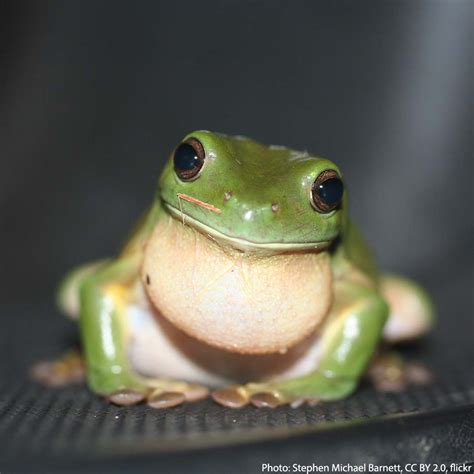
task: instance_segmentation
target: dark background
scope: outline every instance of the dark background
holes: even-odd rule
[[[63,336],[74,330],[53,308],[54,288],[61,276],[75,264],[115,253],[134,220],[152,199],[159,173],[169,153],[187,132],[201,128],[251,136],[264,142],[282,144],[326,156],[340,165],[349,187],[351,212],[373,247],[383,268],[415,277],[431,291],[439,311],[438,327],[431,340],[433,354],[451,361],[453,369],[472,360],[472,227],[472,2],[459,0],[341,1],[275,1],[225,0],[218,1],[118,2],[1,2],[0,14],[0,314],[3,369],[12,374],[68,345]]]
[[[454,259],[465,262],[457,271],[470,270],[469,244],[472,239],[472,170],[470,58],[470,10],[468,1],[431,1],[325,2],[224,0],[212,2],[61,2],[3,3],[0,106],[0,220],[1,229],[0,302],[33,301],[50,298],[58,278],[74,264],[114,253],[134,220],[151,200],[163,162],[185,133],[201,128],[254,137],[262,141],[306,149],[336,161],[344,171],[351,194],[351,211],[376,251],[383,267],[425,279],[435,273],[441,281],[457,277],[447,269]]]

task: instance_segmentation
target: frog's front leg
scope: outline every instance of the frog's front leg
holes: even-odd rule
[[[212,395],[215,401],[226,406],[238,407],[251,403],[255,405],[272,407],[287,403],[297,404],[307,401],[334,400],[346,397],[355,389],[359,380],[381,337],[382,331],[388,315],[388,307],[384,299],[373,289],[345,280],[335,281],[334,303],[321,334],[322,355],[317,369],[307,375],[292,379],[265,383],[251,383],[240,386],[235,386],[215,391]]]
[[[170,380],[145,378],[135,373],[129,362],[127,350],[130,338],[129,318],[126,310],[133,298],[133,284],[137,276],[140,263],[139,256],[134,255],[130,257],[117,260],[90,277],[82,284],[80,298],[81,303],[80,320],[81,336],[87,370],[87,381],[91,390],[104,396],[114,403],[122,405],[131,405],[147,400],[149,405],[159,408],[174,406],[186,401],[191,401],[207,396],[207,389],[193,384]]]

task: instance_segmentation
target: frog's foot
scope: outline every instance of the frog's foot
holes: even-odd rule
[[[56,360],[52,361],[42,361],[33,365],[29,373],[33,379],[48,387],[62,387],[71,384],[84,382],[86,373],[84,362],[82,356],[76,351],[68,351]]]
[[[406,363],[401,356],[393,352],[378,354],[371,362],[368,368],[366,375],[369,380],[377,390],[391,392],[397,392],[406,389],[408,385],[422,385],[431,383],[433,380],[433,375],[429,369],[419,363],[412,362]]]
[[[382,353],[373,358],[367,370],[366,375],[368,379],[377,390],[391,392],[396,392],[404,390],[407,385],[404,363],[403,359],[397,353]]]
[[[162,381],[147,395],[147,404],[154,408],[164,408],[177,406],[185,402],[192,402],[204,399],[209,396],[209,389],[203,385],[174,381]]]
[[[306,376],[285,381],[269,383],[251,383],[244,385],[234,385],[212,392],[212,398],[219,404],[232,408],[239,408],[249,404],[259,407],[274,408],[281,405],[289,404],[293,407],[298,407],[305,403],[312,405],[321,401],[341,399],[348,395],[355,389],[357,381],[351,378],[329,377],[317,372]]]
[[[146,382],[134,384],[132,388],[124,388],[115,391],[105,396],[107,400],[114,404],[124,406],[135,405],[144,402],[148,405],[154,408],[165,408],[177,406],[186,402],[192,402],[207,398],[209,394],[209,389],[205,386],[183,382],[167,380],[147,380]]]

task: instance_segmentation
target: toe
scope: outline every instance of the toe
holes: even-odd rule
[[[367,376],[376,390],[382,391],[393,392],[402,391],[406,386],[406,375],[403,361],[399,356],[391,353],[380,355],[373,360],[367,371]]]
[[[148,397],[147,403],[150,407],[157,408],[165,408],[174,407],[183,403],[186,399],[185,395],[180,392],[162,392],[158,393],[153,393]]]
[[[32,378],[36,381],[46,385],[50,384],[51,375],[52,371],[51,364],[52,363],[43,361],[35,364],[31,367],[30,373]]]
[[[406,377],[409,383],[417,385],[424,385],[432,383],[434,380],[434,375],[428,368],[421,364],[413,362],[408,364],[406,368]]]
[[[232,408],[239,408],[247,405],[248,401],[248,397],[242,387],[230,387],[218,390],[212,392],[212,398],[218,403],[224,406]]]
[[[209,395],[209,389],[206,387],[201,385],[195,384],[189,384],[184,393],[184,395],[186,399],[186,401],[191,402],[201,400],[207,398]]]
[[[250,399],[251,404],[257,407],[263,407],[274,408],[283,403],[280,398],[273,393],[267,392],[260,392],[252,395]]]
[[[302,406],[307,400],[304,398],[295,398],[297,399],[293,399],[290,403],[290,407],[293,408],[298,408]]]
[[[143,401],[145,397],[143,393],[134,390],[124,389],[107,396],[107,399],[112,403],[121,406],[126,406],[135,405]]]

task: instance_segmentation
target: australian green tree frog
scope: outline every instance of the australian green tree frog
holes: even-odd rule
[[[233,137],[207,131],[197,131],[187,135],[175,149],[161,174],[153,201],[118,257],[85,265],[71,272],[61,284],[59,299],[62,310],[79,321],[89,388],[119,404],[132,404],[146,401],[154,407],[166,407],[206,397],[210,387],[215,401],[235,408],[249,403],[264,406],[343,398],[351,394],[382,339],[391,342],[415,338],[426,332],[432,324],[432,306],[428,296],[417,284],[400,277],[380,274],[363,237],[348,216],[348,198],[341,172],[335,162],[280,146],[268,146],[238,135]]]

